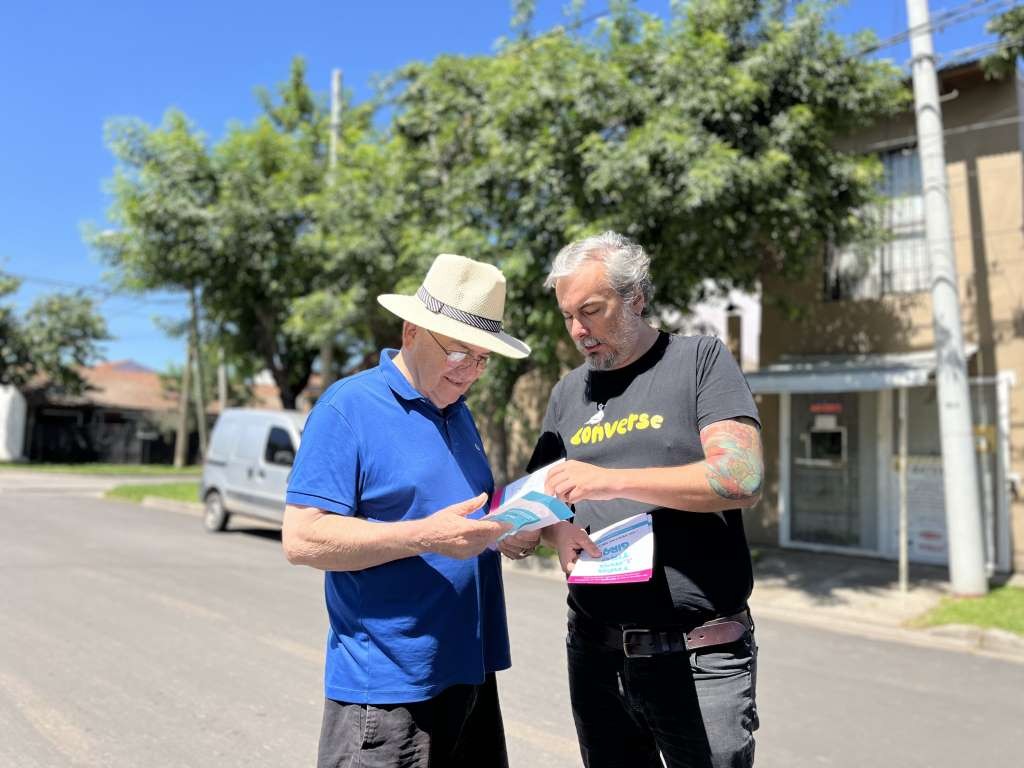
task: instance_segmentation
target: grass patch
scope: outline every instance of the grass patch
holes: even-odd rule
[[[553,548],[543,544],[537,546],[534,552],[534,556],[549,558],[557,558],[557,551]]]
[[[0,470],[7,469],[15,470],[93,475],[184,476],[196,476],[202,473],[202,466],[192,466],[181,468],[176,468],[170,465],[158,464],[124,464],[90,463],[62,464],[52,463],[0,462]]]
[[[946,624],[962,624],[988,628],[996,628],[1024,635],[1024,588],[1006,586],[994,589],[985,596],[978,598],[945,598],[934,609],[913,621],[913,626],[924,627]]]
[[[187,502],[198,502],[199,483],[195,482],[175,482],[173,483],[149,484],[128,484],[116,486],[105,494],[105,497],[110,498],[139,502],[146,496],[152,496]]]

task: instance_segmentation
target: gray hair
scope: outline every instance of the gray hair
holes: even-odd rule
[[[650,274],[650,258],[642,246],[625,236],[613,231],[607,231],[600,234],[575,241],[562,248],[556,256],[544,284],[545,288],[552,288],[558,279],[573,274],[583,264],[590,261],[597,261],[605,264],[609,285],[628,303],[641,296],[644,302],[643,315],[649,315],[654,289]]]

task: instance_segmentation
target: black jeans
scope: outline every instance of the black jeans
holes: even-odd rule
[[[506,746],[495,678],[492,672],[481,685],[457,685],[449,687],[432,699],[406,704],[368,705],[326,700],[318,753],[317,768],[466,768],[508,768]]]
[[[570,696],[583,762],[587,768],[662,768],[661,755],[667,768],[751,768],[755,751],[752,733],[758,726],[755,698],[756,666],[756,644],[749,630],[738,642],[686,652],[660,654],[646,658],[627,658],[622,651],[609,648],[582,625],[570,621],[567,645]]]

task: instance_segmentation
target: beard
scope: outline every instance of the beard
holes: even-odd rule
[[[641,321],[623,304],[619,315],[609,327],[603,338],[589,336],[583,340],[575,342],[577,347],[584,355],[589,369],[602,371],[612,370],[620,366],[633,352],[639,337]],[[596,354],[588,354],[588,349],[584,342],[591,342],[592,347],[599,343],[605,346],[607,350]]]

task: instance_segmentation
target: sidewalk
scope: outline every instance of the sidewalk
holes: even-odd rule
[[[942,567],[911,565],[908,593],[899,592],[897,566],[894,561],[774,548],[757,547],[754,553],[755,587],[750,601],[754,616],[801,624],[878,639],[996,656],[1024,663],[1024,638],[1009,632],[956,625],[949,625],[925,629],[910,629],[906,623],[934,607],[949,591],[947,570]],[[531,557],[520,561],[505,561],[505,567],[513,571],[563,581],[556,559]]]
[[[153,484],[168,483],[184,480],[199,480],[200,475],[179,476],[158,474],[150,475],[126,474],[122,475],[88,474],[34,471],[29,464],[25,469],[3,468],[0,472],[0,493],[9,494],[82,495],[97,498],[118,485],[127,484]]]

